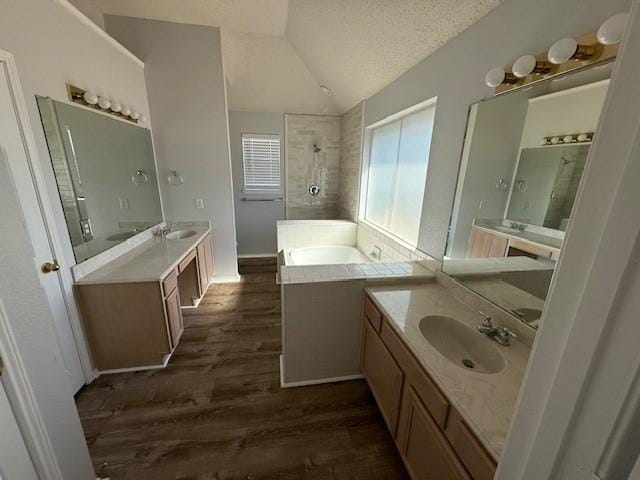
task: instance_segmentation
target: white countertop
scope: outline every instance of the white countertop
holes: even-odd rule
[[[387,318],[394,329],[449,400],[476,434],[478,438],[497,461],[501,456],[530,351],[524,344],[514,340],[508,348],[492,342],[500,351],[506,360],[506,369],[496,374],[481,374],[458,366],[443,356],[425,339],[419,328],[419,321],[427,315],[442,315],[451,317],[475,328],[479,320],[478,313],[456,300],[445,288],[435,283],[416,285],[366,287],[366,290]],[[488,338],[480,338],[484,341],[491,342]]]
[[[75,285],[109,283],[121,283],[159,281],[178,265],[181,260],[210,232],[210,228],[188,228],[197,232],[193,237],[179,239],[163,239],[159,237],[154,237],[146,241],[137,247],[90,273],[76,280]]]

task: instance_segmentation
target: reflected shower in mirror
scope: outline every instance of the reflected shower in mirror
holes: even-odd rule
[[[88,109],[42,97],[36,97],[45,133],[60,197],[76,261],[79,263],[129,238],[139,232],[163,222],[150,130]]]
[[[558,79],[542,81],[529,87],[503,94],[471,106],[446,251],[442,268],[445,273],[533,327],[537,328],[583,174],[591,142],[606,95],[612,63],[569,74]]]

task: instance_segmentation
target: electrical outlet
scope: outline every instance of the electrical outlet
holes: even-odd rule
[[[129,203],[127,198],[122,198],[124,197],[120,198],[119,199],[119,205],[120,209],[128,209],[129,207]]]
[[[195,208],[198,209],[204,209],[204,199],[202,198],[196,198],[195,201]]]

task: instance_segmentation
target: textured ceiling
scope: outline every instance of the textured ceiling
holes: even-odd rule
[[[183,23],[217,26],[234,31],[267,35],[284,35],[287,21],[289,0],[94,0],[99,9],[105,14],[129,16]]]
[[[283,37],[249,34],[222,30],[222,44],[224,55],[225,72],[228,83],[227,89],[229,109],[244,111],[303,113],[320,113],[337,114],[341,113],[332,100],[321,92],[319,85],[309,69],[294,50],[289,42]]]
[[[502,0],[291,0],[286,36],[320,83],[331,88],[339,108],[345,111],[362,99],[371,96],[497,6]]]
[[[94,0],[104,13],[221,27],[230,110],[315,113],[342,113],[382,88],[497,6],[501,0]],[[334,94],[331,98],[321,95],[319,85],[327,85]]]

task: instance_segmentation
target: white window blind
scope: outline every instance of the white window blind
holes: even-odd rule
[[[250,193],[277,194],[282,192],[281,178],[280,137],[275,135],[242,134],[242,141],[243,162],[244,174],[244,193]]]

